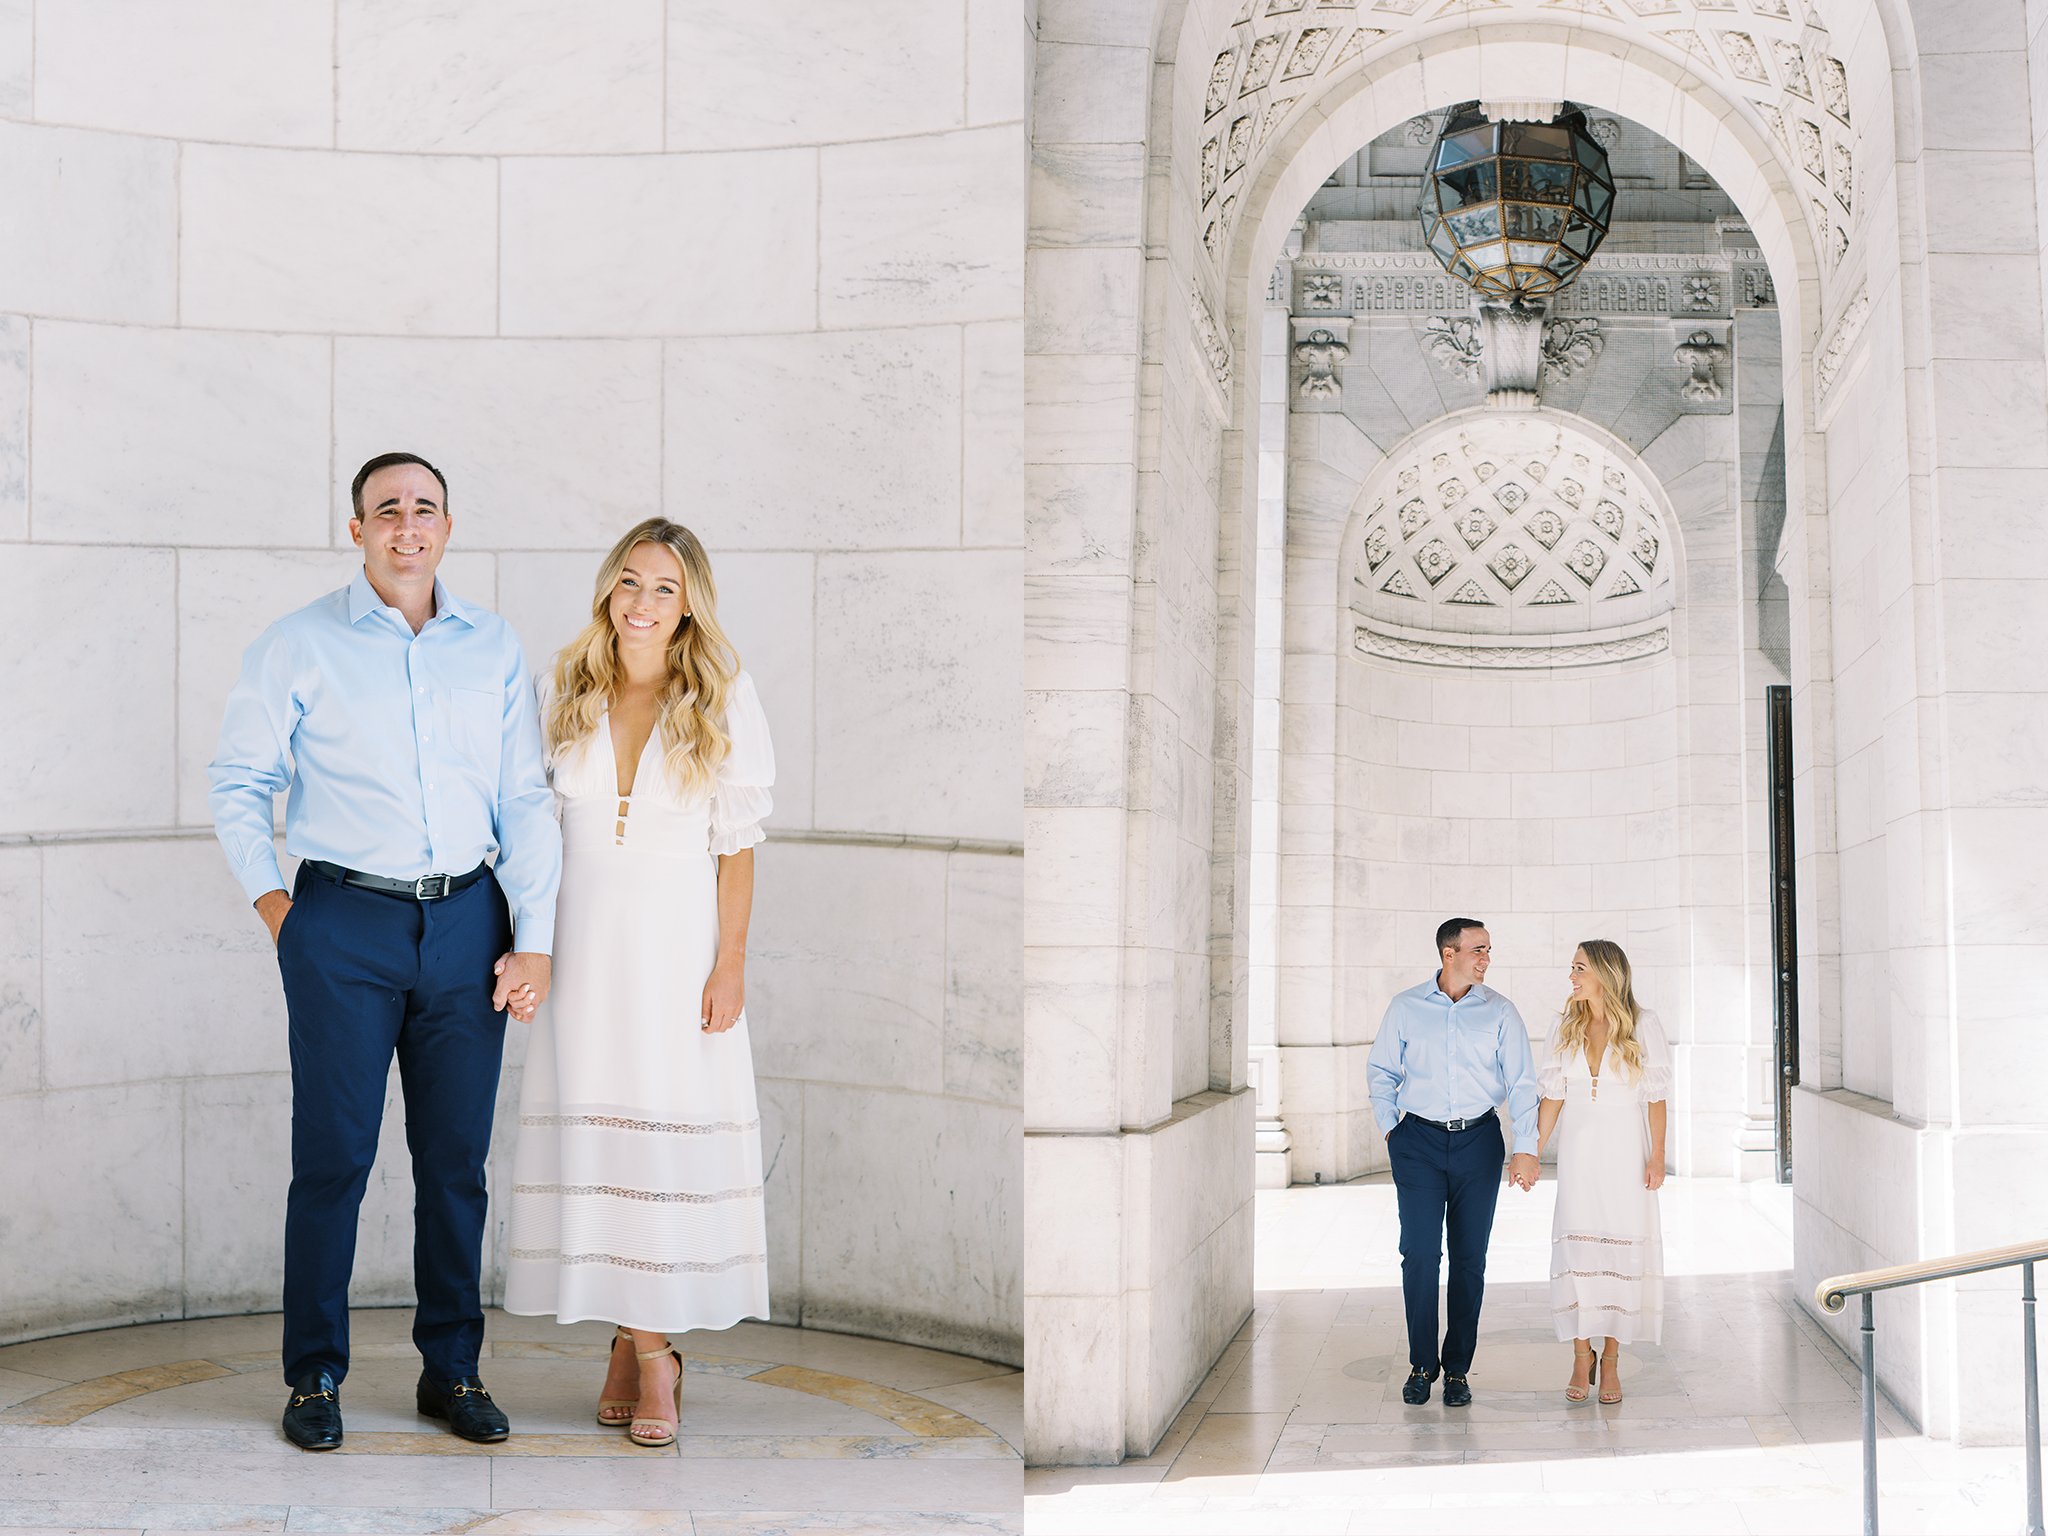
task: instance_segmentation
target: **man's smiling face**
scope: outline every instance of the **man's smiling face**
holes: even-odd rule
[[[410,587],[422,581],[431,581],[447,545],[451,526],[440,482],[430,469],[418,464],[399,464],[376,471],[363,483],[359,516],[351,522],[352,537],[364,552],[366,569],[374,587]]]

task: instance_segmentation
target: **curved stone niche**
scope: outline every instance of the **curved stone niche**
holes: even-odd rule
[[[1350,607],[1374,629],[1443,636],[1615,637],[1638,632],[1675,606],[1675,550],[1660,499],[1635,457],[1551,417],[1475,417],[1411,439],[1367,484],[1348,557]]]

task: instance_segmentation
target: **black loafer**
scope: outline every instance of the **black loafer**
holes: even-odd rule
[[[1435,1370],[1425,1371],[1420,1367],[1411,1367],[1411,1371],[1402,1389],[1402,1399],[1406,1405],[1417,1406],[1426,1404],[1430,1398],[1430,1383],[1434,1381],[1437,1374]]]
[[[1472,1394],[1467,1376],[1447,1374],[1444,1378],[1444,1389],[1443,1400],[1445,1407],[1454,1408],[1469,1406],[1472,1401]]]
[[[511,1431],[507,1417],[495,1404],[480,1379],[474,1376],[437,1384],[424,1371],[418,1383],[416,1397],[418,1410],[422,1415],[446,1421],[453,1432],[464,1439],[481,1443],[493,1443],[505,1440]]]
[[[304,1376],[292,1386],[292,1393],[282,1417],[282,1424],[286,1437],[299,1448],[310,1451],[324,1451],[339,1447],[343,1440],[343,1426],[336,1381],[330,1372],[322,1370]]]

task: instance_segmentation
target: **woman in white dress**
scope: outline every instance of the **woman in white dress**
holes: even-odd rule
[[[557,656],[541,715],[564,841],[551,1000],[533,1026],[522,1090],[509,1222],[506,1310],[618,1324],[597,1418],[650,1448],[674,1444],[681,1410],[682,1363],[668,1335],[768,1316],[762,1149],[744,1002],[745,943],[753,892],[753,858],[775,771],[769,733],[755,689],[718,624],[710,564],[696,537],[680,525],[654,518],[631,529],[602,563],[589,626]]]
[[[1608,940],[1587,940],[1576,949],[1571,966],[1571,993],[1539,1072],[1539,1148],[1559,1134],[1550,1293],[1557,1338],[1574,1342],[1574,1370],[1564,1396],[1573,1403],[1585,1402],[1596,1380],[1603,1405],[1622,1401],[1617,1369],[1621,1344],[1659,1341],[1662,1315],[1662,1255],[1656,1192],[1664,1182],[1667,1101],[1671,1082],[1669,1046],[1655,1014],[1638,1006],[1633,992],[1631,967],[1623,949]],[[1595,1340],[1605,1340],[1596,1363]]]

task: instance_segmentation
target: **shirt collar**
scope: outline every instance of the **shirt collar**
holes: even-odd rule
[[[368,614],[384,610],[388,606],[369,583],[365,569],[359,569],[349,585],[349,622],[353,626]],[[474,630],[475,621],[467,607],[453,596],[437,576],[434,584],[435,618],[450,617]]]
[[[1441,968],[1434,974],[1430,984],[1428,996],[1433,1000],[1440,999],[1450,1006],[1455,1006],[1466,999],[1452,1000],[1441,986]],[[1468,998],[1488,994],[1489,990],[1484,983],[1475,983],[1464,996]]]

